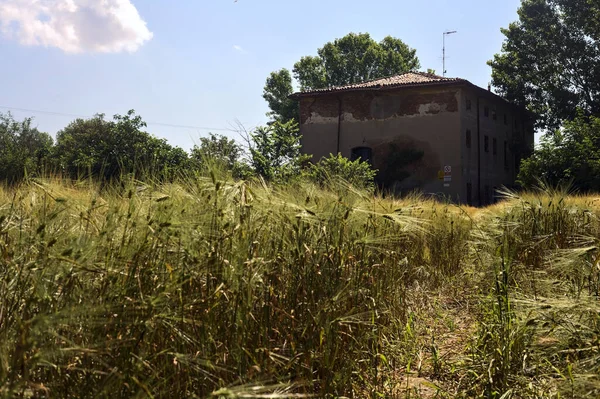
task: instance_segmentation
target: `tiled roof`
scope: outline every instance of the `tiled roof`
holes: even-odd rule
[[[345,91],[364,90],[368,90],[386,88],[386,89],[405,86],[414,86],[440,84],[448,83],[467,82],[466,80],[458,78],[447,78],[428,73],[418,72],[410,72],[402,74],[368,81],[360,83],[328,88],[296,93],[293,95],[294,97],[315,94],[321,94]]]

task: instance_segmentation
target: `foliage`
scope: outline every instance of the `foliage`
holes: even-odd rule
[[[40,174],[47,165],[47,158],[53,143],[52,139],[48,134],[40,132],[38,129],[32,126],[32,118],[27,118],[20,122],[15,120],[10,113],[5,115],[0,113],[0,179],[10,183],[14,183],[22,179],[26,174],[31,175]]]
[[[536,150],[531,157],[522,161],[518,180],[522,186],[530,188],[538,185],[538,178],[553,186],[572,184],[573,188],[582,191],[600,191],[600,118],[593,117],[589,118],[580,115],[573,121],[564,123],[564,128],[543,136]]]
[[[284,123],[298,118],[299,112],[298,102],[288,97],[293,93],[292,78],[288,69],[283,69],[271,73],[267,79],[263,94],[263,98],[267,101],[268,105],[271,110],[267,115],[275,121],[283,122]]]
[[[90,177],[105,182],[130,178],[148,181],[152,180],[171,181],[176,177],[194,170],[204,175],[210,172],[240,178],[248,178],[256,174],[268,180],[284,181],[300,175],[301,169],[310,157],[301,154],[300,136],[298,126],[294,121],[273,123],[255,130],[246,137],[249,151],[245,152],[235,141],[224,136],[213,134],[200,138],[200,144],[193,147],[191,157],[183,149],[169,145],[165,139],[156,138],[145,131],[146,125],[142,118],[132,110],[125,115],[116,115],[108,121],[102,113],[88,119],[77,119],[57,133],[56,145],[49,136],[31,127],[31,118],[18,123],[10,116],[0,116],[0,179],[12,183],[22,180],[26,173],[32,176],[48,175],[58,173],[70,178]]]
[[[298,81],[302,90],[311,90],[355,83],[391,75],[417,70],[420,66],[415,50],[407,46],[402,40],[388,36],[378,43],[367,33],[356,34],[352,33],[328,43],[318,50],[318,56],[306,56],[294,65],[294,76]]]
[[[61,170],[69,176],[74,177],[87,174],[106,180],[118,179],[128,174],[133,174],[138,177],[145,176],[156,178],[161,178],[170,176],[186,167],[188,160],[187,153],[182,149],[170,146],[165,140],[154,137],[142,130],[147,126],[141,117],[132,110],[125,115],[115,115],[112,121],[105,120],[103,114],[99,114],[92,118],[86,120],[80,119],[75,120],[57,134],[56,145],[53,150],[54,156]]]
[[[493,60],[489,62],[493,69],[493,84],[507,100],[527,107],[539,116],[538,127],[555,129],[564,121],[575,118],[577,109],[583,110],[586,115],[600,115],[600,65],[597,61],[600,57],[600,9],[596,2],[589,0],[524,0],[518,12],[519,20],[501,31],[506,37],[500,54],[495,55]]]
[[[374,179],[377,171],[372,169],[370,164],[359,159],[352,161],[338,153],[337,155],[330,154],[328,158],[322,158],[317,164],[312,164],[305,174],[311,180],[319,184],[324,185],[341,180],[348,183],[357,188],[372,190],[374,187]]]
[[[243,151],[240,145],[233,140],[223,135],[210,133],[208,137],[201,137],[199,146],[194,144],[190,156],[191,161],[194,167],[202,171],[212,168],[231,171],[234,177],[243,177],[246,167],[241,161]]]
[[[294,66],[293,75],[302,90],[311,90],[356,83],[368,80],[417,70],[420,66],[415,50],[411,48],[400,39],[388,36],[378,43],[367,33],[351,33],[343,37],[327,43],[317,51],[318,55],[302,57]],[[283,69],[272,73],[267,80],[263,96],[267,101],[271,110],[269,115],[276,120],[285,122],[290,120],[298,115],[296,102],[287,98],[293,93],[292,78],[289,70]]]
[[[310,156],[301,154],[300,135],[298,125],[294,120],[285,123],[279,122],[275,122],[267,126],[260,127],[251,133],[248,141],[250,154],[250,165],[256,174],[268,180],[285,181],[295,176],[299,176],[302,166],[307,162]]]

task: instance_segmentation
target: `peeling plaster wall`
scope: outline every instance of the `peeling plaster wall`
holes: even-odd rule
[[[459,87],[404,89],[393,92],[353,92],[302,98],[300,102],[300,114],[303,152],[313,155],[314,162],[338,150],[338,120],[341,120],[339,147],[341,154],[350,158],[352,148],[363,146],[373,148],[373,166],[380,170],[379,178],[385,180],[387,186],[402,192],[417,189],[432,193],[441,194],[460,200],[462,183],[460,173],[460,138],[461,122],[459,107],[461,96]],[[391,155],[415,152],[423,152],[423,158],[394,170],[389,162]],[[444,182],[438,179],[438,173],[446,164],[453,167],[451,187],[444,187]],[[342,113],[339,119],[340,101]]]

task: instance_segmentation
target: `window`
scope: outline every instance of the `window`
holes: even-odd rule
[[[506,112],[504,115],[504,124],[507,125],[508,123],[508,118]]]
[[[368,147],[356,147],[352,149],[351,154],[351,160],[354,161],[358,159],[362,159],[360,161],[367,162],[370,164],[372,163],[372,149]]]
[[[467,130],[466,133],[466,146],[467,148],[471,148],[471,130]]]
[[[468,99],[466,101],[466,108],[467,110],[471,110],[472,104],[471,105],[471,101],[472,100]]]
[[[504,164],[505,170],[508,170],[509,166],[508,157],[508,142],[506,141],[504,141]]]
[[[493,109],[492,112],[492,118],[495,122],[497,119],[497,113],[495,109]]]
[[[472,205],[472,185],[471,183],[467,183],[466,188],[467,194],[466,192],[467,199],[467,203],[468,205]]]
[[[488,204],[490,201],[490,187],[487,185],[485,185],[484,188],[484,200],[485,204]]]
[[[514,123],[514,127],[517,128],[518,128],[519,123],[517,119],[515,119]]]
[[[495,138],[493,138],[492,145],[492,149],[493,155],[497,155],[497,139]]]
[[[485,117],[489,117],[489,107],[485,106],[484,109],[484,115]]]
[[[486,134],[484,137],[484,150],[485,152],[489,152],[489,138]]]

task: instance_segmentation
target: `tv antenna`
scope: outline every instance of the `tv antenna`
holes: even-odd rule
[[[444,32],[443,33],[443,75],[445,78],[446,72],[446,68],[445,63],[446,65],[446,52],[445,47],[446,49],[445,43],[445,39],[447,35],[454,34],[458,32],[456,31],[446,31]]]

